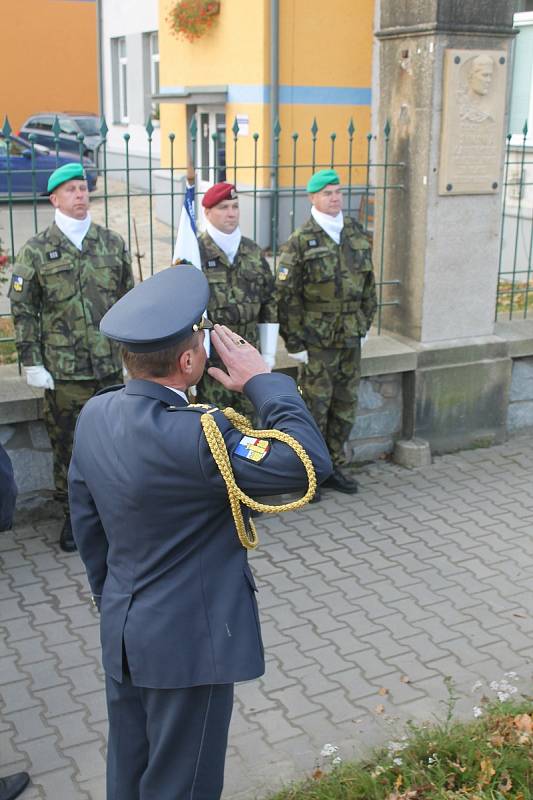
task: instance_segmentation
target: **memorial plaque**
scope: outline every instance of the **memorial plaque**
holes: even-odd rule
[[[447,49],[444,55],[443,104],[439,179],[439,194],[492,194],[498,191],[503,157],[507,54],[504,50],[469,50]]]

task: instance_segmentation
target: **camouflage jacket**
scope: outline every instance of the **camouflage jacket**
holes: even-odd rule
[[[99,323],[106,311],[126,292],[133,287],[131,261],[123,239],[116,233],[93,223],[83,241],[82,252],[78,250],[53,223],[49,228],[30,239],[21,249],[14,265],[11,286],[9,291],[19,356],[24,366],[43,364],[56,380],[100,379],[121,369],[119,347],[99,333]]]
[[[327,348],[353,347],[360,336],[364,336],[371,325],[377,306],[376,290],[369,242],[359,225],[352,218],[346,217],[338,246],[312,218],[295,231],[281,249],[277,275],[278,305],[280,332],[290,353],[299,352],[310,347]]]
[[[275,281],[271,268],[262,254],[258,245],[248,238],[243,237],[232,265],[223,252],[205,231],[199,238],[199,243],[202,267],[210,285],[210,297],[208,307],[208,316],[213,322],[226,325],[257,347],[259,342],[257,324],[277,322],[277,308],[275,296]],[[216,355],[212,349],[211,360],[217,362]]]

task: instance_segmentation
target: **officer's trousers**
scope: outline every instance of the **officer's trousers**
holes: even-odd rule
[[[226,746],[233,704],[233,684],[210,685],[179,689],[154,689],[132,686],[130,676],[125,676],[122,685],[106,675],[106,690],[109,724],[107,767],[107,800],[219,800],[222,792]]]
[[[300,369],[299,383],[303,399],[311,412],[326,442],[334,467],[346,464],[345,446],[355,421],[358,401],[358,390],[360,375],[361,350],[359,340],[355,346],[348,348],[339,348],[321,349],[308,347],[308,363]]]

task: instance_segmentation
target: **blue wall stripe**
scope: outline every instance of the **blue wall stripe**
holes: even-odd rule
[[[371,89],[363,87],[331,87],[295,86],[281,85],[280,90],[280,104],[287,105],[293,104],[312,105],[334,105],[367,106],[371,105]],[[229,84],[228,89],[228,103],[249,103],[266,104],[270,102],[270,85],[249,85]],[[183,91],[183,87],[161,87],[161,94],[170,94]],[[189,90],[194,91],[194,87],[189,87]]]

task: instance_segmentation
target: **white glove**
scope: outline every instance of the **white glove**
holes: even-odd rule
[[[53,378],[43,365],[36,365],[34,366],[24,367],[27,383],[28,385],[33,387],[53,390],[55,387]]]
[[[308,350],[304,350],[297,353],[288,353],[289,357],[293,359],[298,361],[303,364],[307,364],[308,362]]]
[[[267,366],[272,370],[274,368],[275,364],[275,355],[268,353],[262,353],[262,357]]]

